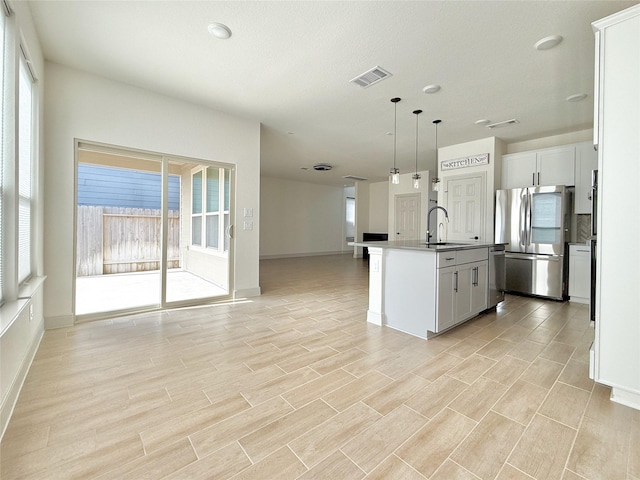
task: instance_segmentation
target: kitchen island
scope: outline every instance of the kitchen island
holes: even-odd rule
[[[369,306],[366,321],[379,325],[384,325],[426,339],[441,333],[474,317],[492,305],[489,285],[497,277],[503,276],[505,272],[489,272],[490,251],[499,246],[495,244],[467,243],[427,243],[416,241],[355,242],[351,245],[367,247],[370,255],[369,282]]]

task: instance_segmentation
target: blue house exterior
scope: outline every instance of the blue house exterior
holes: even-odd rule
[[[87,164],[78,164],[78,205],[154,209],[161,210],[161,174]],[[168,210],[180,210],[180,177],[176,175],[170,175],[168,179]]]

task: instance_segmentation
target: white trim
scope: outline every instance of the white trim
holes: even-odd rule
[[[316,256],[339,255],[351,255],[354,253],[350,250],[346,251],[338,251],[316,252],[305,252],[288,254],[284,254],[268,255],[260,256],[260,260],[282,259],[287,258],[311,257]]]
[[[17,403],[18,398],[29,370],[37,352],[44,334],[44,330],[36,337],[28,349],[20,369],[7,393],[4,401],[0,407],[0,440],[2,439]]]
[[[234,290],[233,295],[233,299],[235,300],[243,298],[248,298],[261,296],[261,287],[254,287],[252,288]]]
[[[74,324],[74,319],[75,319],[74,315],[61,315],[63,316],[47,317],[45,319],[45,330],[48,330],[61,328],[72,327]]]
[[[633,391],[623,388],[613,387],[611,391],[610,400],[616,403],[624,405],[637,410],[640,410],[640,392]]]

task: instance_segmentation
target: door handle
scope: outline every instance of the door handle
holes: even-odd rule
[[[229,239],[233,238],[233,225],[229,225],[226,227],[225,234]]]
[[[458,271],[454,272],[454,292],[458,292]]]

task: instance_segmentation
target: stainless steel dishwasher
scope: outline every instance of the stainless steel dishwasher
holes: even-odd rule
[[[494,308],[500,302],[504,300],[504,291],[506,284],[505,255],[505,245],[496,245],[489,248],[488,283],[488,299],[487,308]]]

